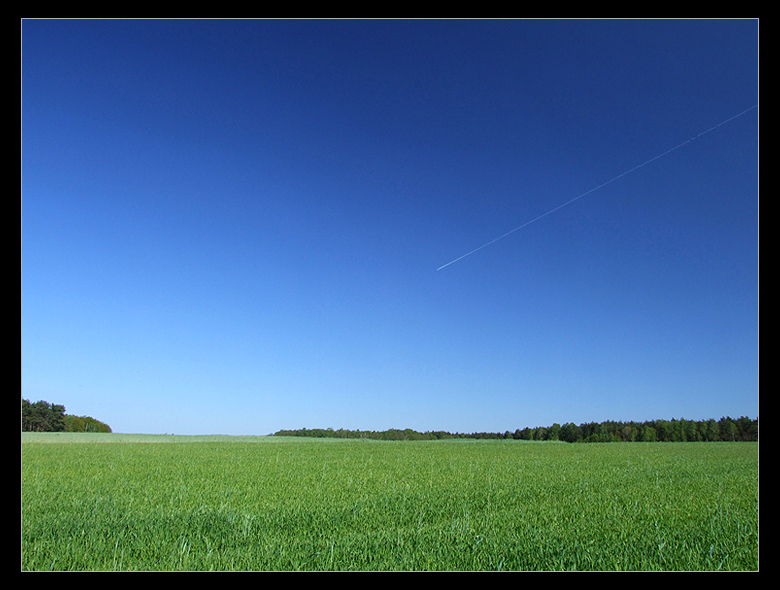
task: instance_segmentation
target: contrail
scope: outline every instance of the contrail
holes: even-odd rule
[[[733,120],[757,108],[758,104],[747,109],[699,133],[695,136],[665,151],[597,186],[569,200],[509,231],[443,265],[436,269],[438,271],[463,259],[492,244],[565,207],[586,196],[623,177],[677,150],[708,133]]]

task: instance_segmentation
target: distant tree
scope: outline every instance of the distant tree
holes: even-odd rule
[[[577,425],[570,422],[563,425],[556,423],[549,426],[527,427],[513,431],[495,432],[451,433],[444,431],[433,431],[419,432],[412,429],[393,429],[382,431],[354,431],[343,429],[315,429],[281,430],[275,433],[276,436],[294,436],[340,438],[363,438],[406,441],[411,440],[470,439],[508,439],[533,441],[596,442],[662,442],[730,441],[758,441],[758,420],[744,417],[735,420],[725,416],[718,421],[712,419],[699,422],[685,419],[655,420],[640,422],[605,421],[600,423],[592,422]],[[90,431],[105,427],[110,432],[108,427],[89,417],[72,417],[65,415],[69,430]],[[41,414],[47,402],[39,402],[37,406],[23,399],[23,429],[38,427],[42,422],[35,419],[35,406]]]
[[[679,420],[673,419],[671,428],[672,432],[672,442],[687,442],[686,429],[686,421],[683,419]]]
[[[546,440],[556,441],[561,439],[560,438],[562,428],[560,424],[554,422],[547,430],[547,436]]]
[[[110,427],[106,424],[95,419],[89,416],[72,416],[67,414],[64,416],[66,425],[65,430],[69,432],[97,432],[108,433],[112,432]]]
[[[599,425],[594,422],[588,422],[580,425],[582,437],[585,442],[597,442],[598,438],[598,431]]]
[[[83,417],[77,416],[66,416],[66,430],[70,432],[86,432],[86,422]]]
[[[720,440],[718,423],[715,419],[711,419],[704,422],[701,431],[704,441],[716,441]]]
[[[729,417],[723,417],[719,422],[719,431],[720,439],[726,441],[733,441],[737,440],[738,430],[736,425],[733,420]]]
[[[699,442],[703,441],[703,437],[700,428],[700,424],[696,421],[690,420],[686,422],[686,439],[690,442]]]
[[[632,442],[636,440],[637,432],[637,427],[633,424],[624,424],[620,431],[621,440],[624,442]]]
[[[745,441],[753,441],[758,440],[758,430],[757,421],[751,420],[749,417],[743,416],[734,421],[737,427],[738,435],[738,440]]]
[[[576,442],[580,442],[582,439],[582,429],[574,423],[569,422],[564,424],[561,428],[560,439],[566,442],[572,443]]]
[[[88,416],[72,416],[65,413],[65,405],[51,404],[42,400],[32,403],[28,400],[22,398],[22,431],[49,432],[60,432],[64,431],[79,432],[112,432],[108,425]]]
[[[668,442],[672,441],[673,436],[673,432],[672,425],[671,421],[665,420],[656,420],[654,426],[656,430],[657,434],[657,441]]]
[[[56,404],[51,404],[43,400],[32,403],[25,399],[22,399],[22,430],[44,432],[53,432],[65,430],[65,420],[64,418],[65,406]]]

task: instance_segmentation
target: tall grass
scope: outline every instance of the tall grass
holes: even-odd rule
[[[22,569],[33,570],[757,570],[757,444],[751,443],[556,444],[509,441],[429,441],[423,442],[335,441],[174,437],[163,440],[109,434],[94,443],[85,435],[51,444],[52,436],[22,438]]]

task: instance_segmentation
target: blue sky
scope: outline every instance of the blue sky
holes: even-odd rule
[[[267,434],[285,427],[497,431],[569,422],[758,416],[758,108],[758,23],[754,20],[89,20],[22,21],[22,397],[64,404],[69,414],[94,416],[120,433]],[[443,269],[439,267],[692,138],[696,139]]]

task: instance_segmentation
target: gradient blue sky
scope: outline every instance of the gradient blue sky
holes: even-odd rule
[[[754,20],[345,20],[52,20],[22,21],[22,397],[64,404],[68,414],[95,416],[120,433],[267,434],[286,427],[498,431],[568,422],[670,418],[700,419],[758,415],[758,108],[442,270],[436,268],[758,104],[758,23]]]

